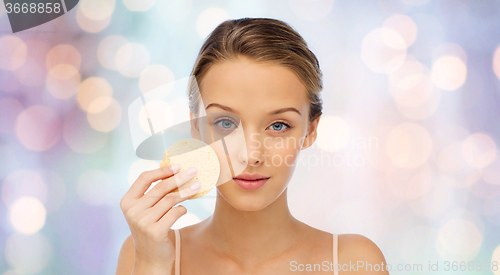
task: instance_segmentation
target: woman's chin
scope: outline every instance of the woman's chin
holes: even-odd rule
[[[247,211],[251,212],[255,211],[259,211],[265,208],[274,201],[272,197],[266,196],[262,196],[262,194],[254,193],[247,193],[249,191],[243,191],[246,193],[237,192],[233,190],[222,190],[219,187],[219,193],[226,202],[234,208],[240,211]]]

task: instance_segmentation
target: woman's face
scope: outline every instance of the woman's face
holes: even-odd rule
[[[207,117],[192,128],[193,137],[205,141],[214,148],[221,162],[221,176],[217,187],[220,194],[227,202],[237,209],[244,211],[259,211],[275,201],[285,189],[293,173],[299,152],[313,144],[316,137],[316,130],[319,118],[309,123],[310,102],[307,98],[306,88],[292,70],[280,65],[269,63],[257,63],[245,57],[240,58],[212,65],[204,77],[200,88],[202,100]],[[259,174],[269,179],[260,188],[253,190],[243,189],[233,178],[243,174]]]

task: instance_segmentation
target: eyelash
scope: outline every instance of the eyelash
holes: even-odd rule
[[[284,121],[275,121],[268,127],[266,129],[270,127],[275,124],[280,123],[284,124],[287,128],[285,130],[275,131],[276,132],[285,132],[293,128],[294,126]],[[228,120],[235,125],[235,124],[231,119],[225,118],[221,118],[223,119],[219,119],[212,123],[212,125],[216,125],[220,122],[223,121]]]
[[[273,122],[268,128],[275,124],[280,123],[285,125],[286,126],[288,127],[284,130],[276,131],[277,132],[284,132],[289,130],[293,128],[294,127],[290,124],[284,121],[275,121],[277,122]]]

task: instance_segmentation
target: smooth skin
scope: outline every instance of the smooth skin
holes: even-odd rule
[[[306,88],[297,75],[290,69],[274,63],[258,63],[245,57],[238,58],[215,64],[209,69],[200,86],[205,107],[214,102],[221,105],[210,107],[205,112],[217,114],[209,117],[211,124],[222,118],[221,113],[235,114],[240,118],[245,137],[245,145],[241,150],[230,152],[238,161],[237,165],[244,165],[248,174],[258,173],[270,177],[266,184],[259,189],[250,191],[241,188],[232,180],[218,186],[216,204],[213,215],[199,223],[181,229],[181,274],[293,274],[291,262],[302,264],[321,264],[325,261],[332,262],[332,234],[312,227],[298,220],[290,213],[287,202],[287,185],[292,176],[299,153],[313,144],[317,136],[317,127],[321,117],[309,122],[309,102],[306,96]],[[169,172],[153,172],[148,176],[139,177],[131,189],[136,185],[135,198],[138,211],[126,218],[132,233],[125,241],[119,255],[117,274],[173,274],[175,236],[170,226],[187,211],[183,208],[170,208],[179,199],[170,199],[157,213],[165,211],[165,222],[156,224],[157,234],[146,234],[135,227],[150,203],[140,203],[139,193],[150,185],[155,178],[168,177]],[[364,236],[355,234],[341,234],[339,238],[338,251],[339,263],[347,270],[350,263],[362,262],[374,265],[386,265],[384,256],[376,244]],[[207,126],[192,124],[192,137],[200,139],[206,135]],[[372,271],[363,269],[342,271],[338,274],[390,274],[386,271]],[[295,108],[298,112],[288,110],[272,116],[268,112],[283,108]],[[333,271],[322,271],[318,269],[307,274],[333,274]],[[169,188],[165,187],[158,194],[169,194]],[[220,124],[212,124],[215,131]],[[283,139],[290,141],[283,147]],[[279,162],[279,158],[289,160]],[[122,209],[127,204],[122,202]]]

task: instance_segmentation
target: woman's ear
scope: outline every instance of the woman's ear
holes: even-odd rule
[[[192,112],[193,111],[189,111],[190,120],[191,124],[191,134],[193,138],[201,140],[201,136],[199,126],[199,122],[198,118],[196,118]]]
[[[306,149],[312,145],[315,141],[317,137],[317,129],[319,122],[319,121],[321,117],[321,113],[318,117],[311,122],[308,128],[308,131],[305,137],[303,145],[301,149],[302,150]]]

